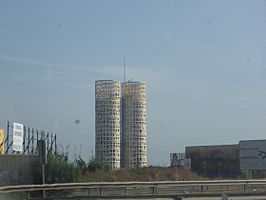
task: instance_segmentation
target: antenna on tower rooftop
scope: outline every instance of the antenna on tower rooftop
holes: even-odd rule
[[[126,82],[126,57],[124,55],[123,60],[124,74],[124,82]]]

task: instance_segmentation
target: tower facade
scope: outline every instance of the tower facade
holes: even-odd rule
[[[121,166],[126,168],[143,167],[147,166],[147,122],[146,99],[146,82],[129,82],[131,81],[122,83],[122,121],[121,125],[122,129],[121,140]]]
[[[120,169],[120,82],[115,80],[100,80],[95,82],[95,157],[98,159],[107,161],[112,169]]]

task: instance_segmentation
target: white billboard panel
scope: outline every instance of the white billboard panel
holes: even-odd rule
[[[23,151],[23,140],[24,132],[24,128],[23,124],[15,123],[13,123],[13,151],[21,151],[19,152]]]
[[[239,144],[239,149],[240,165],[240,169],[243,170],[265,170],[266,168],[266,140],[249,140],[245,141],[240,141]]]

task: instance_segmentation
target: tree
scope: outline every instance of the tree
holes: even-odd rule
[[[46,183],[56,183],[73,182],[74,180],[79,178],[80,173],[79,168],[77,171],[77,169],[73,163],[68,163],[68,158],[65,156],[48,154],[47,159],[47,163],[45,167]],[[38,161],[33,164],[33,168],[34,182],[37,183],[42,183],[42,169],[41,165]]]
[[[86,162],[80,157],[79,158],[75,160],[74,165],[75,163],[76,171],[77,173],[81,173],[83,176],[86,172],[87,168]]]
[[[112,168],[110,166],[106,161],[97,159],[93,157],[89,162],[88,165],[88,169],[91,171],[98,171],[96,170],[104,171],[108,171]]]

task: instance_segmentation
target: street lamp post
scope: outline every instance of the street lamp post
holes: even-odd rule
[[[221,167],[222,163],[220,162],[218,162],[218,177],[221,177]]]
[[[205,161],[202,162],[203,166],[203,176],[205,177],[206,172],[206,168],[207,162]]]

